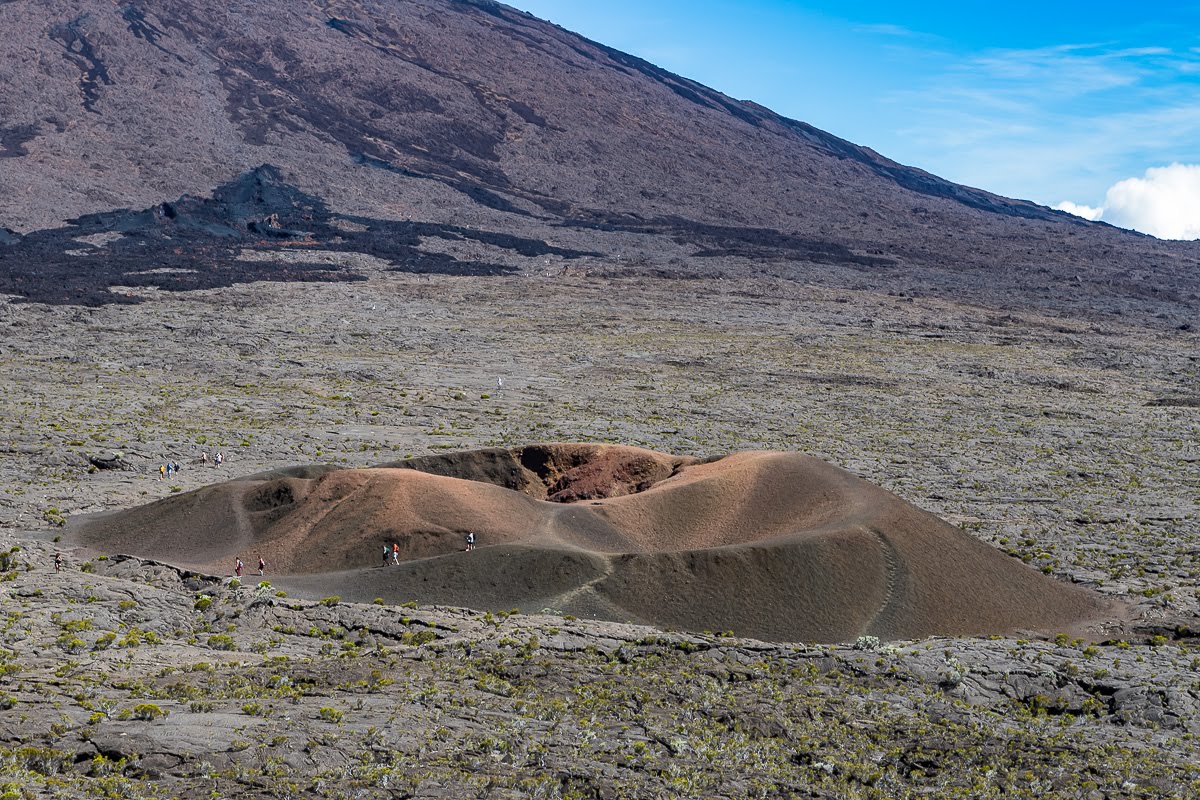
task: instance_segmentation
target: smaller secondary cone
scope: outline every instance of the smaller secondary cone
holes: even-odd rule
[[[217,573],[228,572],[236,556],[268,559],[273,582],[306,594],[366,601],[376,598],[492,609],[543,610],[695,631],[724,630],[767,640],[846,641],[867,634],[889,639],[1031,631],[1083,631],[1121,614],[1120,607],[1085,589],[1053,580],[909,503],[830,464],[797,453],[747,452],[703,460],[614,445],[543,444],[511,449],[488,449],[421,458],[361,469],[309,466],[278,470],[216,485],[80,523],[71,534],[77,543]],[[399,546],[399,566],[381,566],[384,547]],[[464,553],[465,533],[475,532],[477,549]]]

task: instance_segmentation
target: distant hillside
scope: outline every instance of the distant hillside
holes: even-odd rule
[[[696,256],[845,266],[928,291],[1017,293],[1028,300],[1138,297],[1184,308],[1199,300],[1200,243],[1165,243],[946,181],[751,103],[743,102],[489,0],[405,0],[400,2],[220,3],[209,0],[111,3],[98,0],[7,0],[0,10],[0,227],[23,233],[111,209],[148,209],[184,196],[203,196],[264,164],[275,165],[284,180],[343,214],[523,232],[546,242],[560,231],[598,234],[620,232],[663,238]]]

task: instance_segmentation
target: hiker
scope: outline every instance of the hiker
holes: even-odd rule
[[[165,479],[166,471],[166,466],[160,463],[159,476],[159,480],[161,481]]]
[[[175,462],[174,465],[174,471],[177,477],[181,467],[181,465],[179,462]]]
[[[56,574],[61,571],[63,564],[63,558],[61,552],[56,552],[54,559],[54,566]]]
[[[266,563],[264,559],[259,555],[258,562],[258,575],[263,576],[265,571]]]
[[[218,452],[215,457],[215,464],[217,467],[221,466],[224,460],[223,454],[222,452]]]
[[[200,459],[201,463],[207,463],[208,461],[208,454],[206,451],[202,451]]]
[[[171,477],[174,472],[174,463],[169,461],[166,465],[166,476]]]
[[[474,532],[467,532],[465,536],[466,544],[465,552],[472,552],[475,548],[475,536]]]
[[[235,575],[238,577],[242,577],[244,570],[244,565],[240,557],[235,559]]]
[[[383,558],[382,565],[386,567],[389,562],[389,547],[385,542],[383,545]]]
[[[392,561],[393,565],[399,565],[399,544],[394,542],[392,546]]]

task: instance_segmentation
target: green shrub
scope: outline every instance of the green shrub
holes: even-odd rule
[[[341,600],[340,596],[334,595],[323,598],[319,601],[322,606],[332,607],[338,605]]]
[[[151,703],[142,703],[135,706],[132,711],[132,715],[135,719],[148,721],[152,721],[167,715],[167,712],[158,705]]]
[[[344,716],[344,711],[330,707],[322,707],[318,713],[320,718],[326,721],[334,723],[340,723]]]
[[[80,632],[92,629],[92,621],[89,619],[77,619],[64,621],[59,623],[60,628],[65,632]]]
[[[54,775],[64,771],[73,761],[72,757],[67,753],[46,747],[27,746],[19,749],[14,753],[17,764],[30,771],[46,776]]]
[[[208,644],[211,648],[219,650],[226,650],[231,651],[237,649],[236,643],[231,636],[224,634],[216,634],[209,637]]]
[[[401,643],[405,645],[418,646],[437,640],[437,634],[430,630],[423,630],[418,632],[406,631],[401,635]]]
[[[58,637],[56,642],[61,649],[68,653],[79,653],[87,647],[87,643],[81,639],[68,632],[65,632]]]
[[[94,777],[103,777],[116,774],[120,775],[123,771],[126,765],[126,758],[120,758],[114,761],[99,753],[97,753],[91,760],[87,772],[88,775]]]
[[[14,546],[9,551],[0,552],[0,572],[6,572],[18,568],[17,555],[20,551],[19,547]]]

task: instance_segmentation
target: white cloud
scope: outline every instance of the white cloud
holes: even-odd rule
[[[1200,239],[1200,165],[1177,164],[1148,169],[1143,178],[1131,178],[1118,182],[1107,191],[1102,218],[1112,224],[1137,230],[1164,239]]]
[[[1074,203],[1070,201],[1064,201],[1052,207],[1055,209],[1093,221],[1098,220],[1103,213],[1104,209]]]
[[[1169,166],[1146,169],[1144,177],[1122,180],[1108,189],[1103,207],[1097,208],[1066,201],[1060,203],[1053,208],[1091,220],[1101,219],[1110,224],[1139,231],[1163,239],[1200,240],[1200,166],[1175,163]]]

